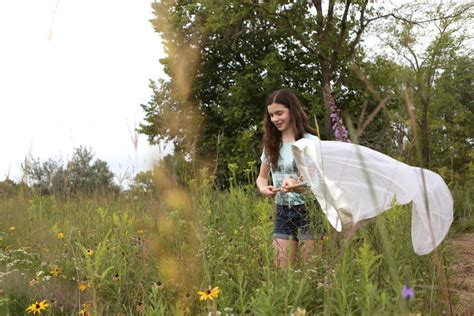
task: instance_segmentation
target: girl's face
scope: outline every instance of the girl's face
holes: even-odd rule
[[[283,133],[291,128],[291,117],[290,110],[286,107],[284,105],[276,103],[273,103],[269,105],[268,104],[267,108],[271,121],[279,131]]]

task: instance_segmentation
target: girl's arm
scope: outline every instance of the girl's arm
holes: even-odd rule
[[[276,193],[271,190],[273,190],[273,186],[272,185],[268,185],[268,176],[270,172],[270,168],[268,164],[264,163],[262,163],[260,167],[260,171],[256,181],[257,186],[261,194],[267,197],[274,197]]]

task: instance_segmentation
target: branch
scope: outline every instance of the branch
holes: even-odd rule
[[[359,126],[356,132],[357,137],[360,137],[363,133],[366,128],[373,120],[380,111],[385,107],[388,102],[390,98],[389,96],[386,96],[383,100],[382,99],[376,108],[368,117],[362,125],[363,126]]]
[[[398,49],[392,44],[389,42],[388,42],[382,38],[379,37],[380,40],[392,49],[397,53],[407,60],[410,64],[413,70],[416,71],[417,69],[415,65],[411,59],[409,58]]]
[[[363,5],[362,7],[361,14],[359,22],[359,29],[356,34],[356,38],[354,39],[352,43],[349,44],[350,48],[350,52],[349,55],[352,55],[356,47],[360,40],[360,38],[367,25],[367,23],[364,23],[364,17],[366,8],[369,0],[365,0]]]
[[[410,53],[414,58],[416,66],[416,70],[420,69],[420,68],[417,57],[415,53],[412,48],[408,45],[406,47]],[[412,65],[413,67],[413,62]]]
[[[360,41],[361,36],[365,29],[367,25],[364,21],[365,10],[369,0],[365,0],[363,5],[362,7],[361,14],[359,22],[359,30],[357,31],[355,39],[350,43],[349,44],[349,53],[346,55],[349,56],[349,57],[353,55],[357,46]],[[336,83],[336,86],[340,84],[341,83],[346,71],[345,68],[342,68],[339,75],[339,78]],[[335,68],[338,60],[334,60],[334,65],[330,65],[333,67],[332,69],[333,73],[336,69]],[[336,53],[336,58],[337,56],[337,51]]]
[[[314,54],[320,55],[320,53],[315,50],[306,40],[299,32],[295,31],[295,29],[291,20],[287,15],[270,12],[265,6],[253,4],[249,4],[256,8],[261,10],[268,15],[276,17],[285,19],[289,28],[292,33],[301,43],[303,47],[304,47],[310,52]]]
[[[332,23],[334,16],[334,7],[335,3],[334,0],[331,0],[329,1],[327,18],[326,27],[326,31],[330,31],[331,28],[332,30]]]
[[[430,19],[418,21],[405,18],[397,15],[393,13],[389,13],[384,15],[377,16],[371,19],[367,19],[367,24],[372,22],[373,21],[383,18],[392,17],[397,20],[406,22],[406,23],[418,25],[419,24],[427,23],[435,21],[449,19],[458,17],[465,13],[467,11],[474,7],[474,3],[470,4],[457,12],[454,12],[453,14],[445,16],[438,17]]]
[[[341,26],[339,39],[339,43],[336,43],[337,45],[343,41],[345,33],[346,33],[346,24],[348,12],[351,4],[351,0],[347,0],[346,2],[344,11],[343,16],[341,22]],[[331,60],[331,71],[334,72],[336,67],[338,56],[339,49],[333,49],[333,52]]]
[[[316,9],[316,20],[319,27],[321,31],[323,30],[324,26],[323,14],[322,9],[321,0],[313,0],[312,2]]]

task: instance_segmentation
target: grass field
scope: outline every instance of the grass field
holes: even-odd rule
[[[353,235],[335,233],[314,205],[310,207],[314,221],[324,228],[320,240],[322,251],[314,254],[310,262],[299,262],[291,268],[279,270],[273,266],[271,240],[273,206],[271,201],[258,196],[253,186],[232,186],[228,191],[216,191],[209,181],[190,181],[186,190],[176,186],[158,186],[157,192],[70,198],[66,199],[26,193],[0,199],[0,315],[21,315],[33,311],[46,315],[203,315],[208,314],[235,315],[245,314],[266,315],[360,315],[439,314],[452,312],[456,297],[443,290],[449,289],[449,254],[442,244],[437,255],[416,256],[413,251],[410,238],[411,212],[409,206],[394,205],[393,209],[374,219],[363,223]],[[201,301],[198,291],[205,292],[218,286],[218,295]],[[404,285],[414,289],[414,298],[407,298],[401,293]]]

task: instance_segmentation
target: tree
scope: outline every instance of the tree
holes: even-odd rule
[[[26,173],[30,181],[32,186],[35,190],[41,194],[49,194],[58,193],[64,189],[60,188],[63,186],[62,175],[64,174],[63,163],[61,160],[55,160],[51,158],[43,162],[39,159],[34,159],[33,157],[31,164],[29,164],[27,169],[24,165],[23,169],[24,173]]]
[[[91,149],[82,146],[74,149],[72,159],[67,162],[65,167],[61,159],[55,160],[51,158],[44,162],[35,158],[31,164],[25,164],[23,167],[24,172],[28,177],[32,187],[41,194],[55,194],[63,196],[67,196],[77,194],[91,194],[117,191],[118,187],[113,182],[114,175],[109,168],[107,162],[97,159],[93,161],[94,155]]]
[[[402,60],[409,64],[411,71],[407,73],[406,82],[414,97],[413,101],[416,115],[416,121],[420,131],[420,136],[422,163],[424,167],[429,168],[431,164],[430,133],[430,112],[432,107],[437,84],[440,75],[448,68],[450,63],[461,53],[465,42],[464,27],[469,12],[473,7],[472,3],[462,4],[452,2],[446,3],[441,2],[435,5],[431,4],[421,5],[417,4],[404,7],[404,13],[405,19],[389,25],[387,36],[384,42],[401,56]]]
[[[0,181],[0,197],[7,198],[5,197],[11,196],[15,194],[17,190],[17,184],[13,181],[7,177],[4,181]]]
[[[152,21],[154,28],[162,37],[167,55],[161,62],[170,79],[151,83],[154,96],[147,105],[142,105],[146,118],[139,131],[147,135],[151,144],[163,139],[175,142],[176,150],[185,150],[192,158],[205,157],[207,161],[215,164],[217,176],[224,179],[228,163],[236,163],[242,171],[249,161],[258,161],[262,149],[259,144],[262,134],[260,126],[265,110],[263,105],[265,96],[273,90],[286,86],[299,92],[308,112],[319,120],[327,122],[322,129],[322,137],[330,137],[329,112],[331,98],[344,110],[340,104],[351,98],[351,88],[348,83],[351,62],[360,61],[363,55],[359,45],[367,25],[383,15],[368,1],[329,1],[327,11],[323,10],[321,1],[297,1],[293,3],[282,3],[276,0],[261,4],[250,1],[201,1],[197,2],[164,0],[153,4],[155,17]]]
[[[138,172],[134,178],[133,184],[130,186],[130,190],[133,192],[143,193],[147,193],[155,191],[155,186],[153,182],[153,175],[152,171],[148,170],[149,171],[142,171]]]
[[[429,116],[430,123],[429,128],[431,155],[431,162],[432,166],[437,168],[445,174],[446,178],[452,181],[468,177],[470,172],[469,165],[472,160],[470,156],[473,151],[474,141],[472,137],[474,134],[474,92],[472,88],[474,84],[474,58],[466,56],[459,56],[449,61],[443,72],[436,81]]]

